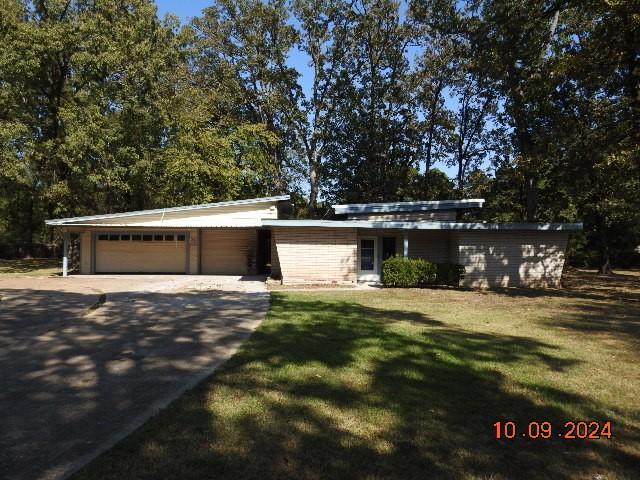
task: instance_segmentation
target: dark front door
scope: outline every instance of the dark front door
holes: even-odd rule
[[[385,260],[396,255],[396,237],[383,237],[382,242],[382,260]]]
[[[257,269],[257,273],[262,274],[270,274],[271,258],[271,230],[258,230],[257,243],[257,253],[256,257]]]

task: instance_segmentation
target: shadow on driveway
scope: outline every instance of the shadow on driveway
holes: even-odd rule
[[[99,293],[86,289],[80,293],[56,290],[0,289],[0,359],[3,369],[0,385],[0,477],[8,479],[58,478],[113,443],[228,358],[264,318],[268,307],[268,293],[255,291],[122,292],[109,294],[106,303],[96,310],[88,310],[99,298]]]

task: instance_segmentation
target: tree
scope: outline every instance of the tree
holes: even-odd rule
[[[212,80],[218,78],[216,71],[224,71],[225,81],[233,81],[237,90],[237,103],[235,107],[243,120],[264,125],[269,132],[279,139],[277,143],[269,141],[262,145],[273,163],[273,178],[261,180],[272,185],[270,189],[273,193],[284,193],[287,189],[287,176],[290,170],[299,167],[292,161],[296,158],[290,154],[295,142],[295,132],[292,117],[300,91],[297,81],[298,73],[286,64],[289,53],[298,40],[295,28],[287,22],[289,15],[283,0],[271,0],[264,2],[257,0],[219,0],[204,11],[203,17],[194,19],[193,25],[197,38],[196,47],[200,55],[198,66],[201,75],[209,75]]]
[[[300,143],[307,161],[308,169],[309,193],[308,209],[311,215],[315,213],[320,189],[322,168],[325,146],[331,136],[329,118],[334,114],[338,96],[342,94],[337,89],[337,77],[346,55],[346,46],[349,36],[349,17],[345,15],[348,5],[343,2],[320,0],[293,0],[293,11],[298,23],[299,35],[299,49],[308,56],[311,70],[311,91],[307,97],[303,91],[298,100],[299,109],[294,115],[294,122]]]
[[[557,40],[557,28],[560,16],[567,8],[564,2],[517,0],[504,1],[492,0],[469,1],[464,8],[469,19],[468,39],[473,47],[472,55],[477,59],[477,64],[484,67],[486,76],[494,82],[504,102],[504,117],[512,129],[513,141],[524,180],[526,221],[535,221],[538,213],[537,194],[543,163],[549,159],[545,143],[538,141],[547,126],[541,120],[546,117],[547,99],[554,89],[556,74],[554,70],[554,44]]]
[[[330,180],[327,191],[329,199],[340,201],[374,201],[402,199],[402,192],[412,168],[417,165],[419,136],[416,126],[416,116],[410,105],[407,79],[409,68],[406,52],[409,39],[408,28],[401,20],[398,4],[392,0],[356,1],[348,13],[351,23],[347,54],[336,79],[337,103],[330,125],[332,137],[327,147],[327,174]]]
[[[554,118],[555,144],[559,161],[553,170],[554,178],[569,194],[577,206],[578,217],[584,220],[588,235],[588,244],[599,252],[599,268],[601,273],[610,273],[613,254],[617,252],[629,252],[639,242],[637,226],[640,221],[640,109],[640,56],[637,49],[640,44],[640,20],[632,2],[607,2],[595,0],[586,2],[576,9],[563,37],[562,52],[563,79],[552,101],[557,113]]]

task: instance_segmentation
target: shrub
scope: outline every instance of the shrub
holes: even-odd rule
[[[461,279],[462,279],[465,272],[465,267],[462,265],[451,263],[441,263],[436,265],[436,283],[440,285],[444,285],[458,287]]]
[[[413,287],[427,285],[435,282],[437,273],[436,266],[432,263],[422,259],[411,259],[395,256],[383,261],[382,266],[382,282],[384,286],[401,287]]]

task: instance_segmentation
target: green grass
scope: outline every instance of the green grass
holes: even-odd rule
[[[525,478],[637,478],[640,462],[640,276],[623,275],[602,279],[584,273],[574,277],[570,290],[542,292],[528,291],[483,292],[440,290],[406,290],[307,292],[275,292],[268,318],[236,356],[208,380],[184,396],[119,445],[78,473],[73,479],[354,478],[457,478],[480,479]],[[498,420],[513,420],[523,426],[530,421],[551,421],[558,429],[567,420],[612,421],[614,438],[597,440],[495,440],[492,425]]]
[[[59,275],[61,271],[60,259],[55,259],[36,258],[32,259],[20,259],[10,260],[0,259],[0,278],[7,277],[42,276],[50,276]]]

